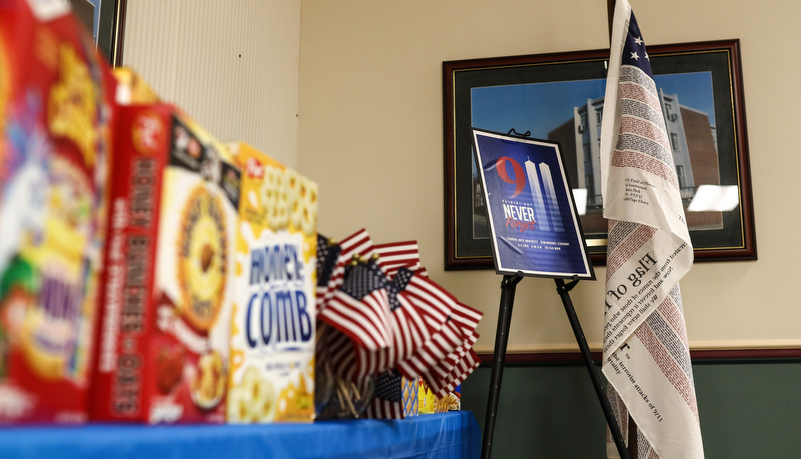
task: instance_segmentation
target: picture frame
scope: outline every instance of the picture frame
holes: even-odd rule
[[[577,187],[574,191],[587,246],[594,264],[601,265],[606,262],[606,222],[602,215],[599,185],[578,175],[578,162],[597,154],[591,141],[584,144],[578,139],[600,136],[600,117],[596,118],[597,108],[602,107],[609,50],[598,50],[448,61],[443,62],[445,230],[445,270],[484,269],[494,267],[485,210],[476,202],[481,191],[471,145],[471,129],[476,128],[499,132],[529,132],[532,137],[560,141],[571,181]],[[739,40],[727,40],[648,46],[648,52],[669,130],[674,147],[690,155],[693,171],[683,171],[682,191],[696,261],[722,261],[757,260],[757,255]],[[716,207],[721,200],[700,207],[701,211],[688,211],[690,204],[709,194],[728,199],[734,207]]]
[[[560,144],[515,133],[498,133],[473,128],[473,146],[489,224],[495,269],[497,274],[567,279],[595,280],[593,266],[588,253],[569,180],[566,173]]]
[[[124,40],[125,21],[127,6],[127,0],[82,0],[94,6],[95,16],[93,35],[98,51],[107,58],[107,62],[113,67],[117,67],[122,65],[122,55]]]

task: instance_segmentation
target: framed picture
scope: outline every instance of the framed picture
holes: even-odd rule
[[[474,129],[473,143],[488,221],[495,268],[498,274],[514,274],[537,277],[595,279],[592,264],[588,255],[559,143]]]
[[[105,56],[112,67],[122,65],[122,51],[127,0],[69,0],[70,7],[74,15],[85,25],[86,29],[90,30],[98,50]]]
[[[600,186],[591,170],[600,162],[599,143],[608,50],[589,51],[451,61],[443,63],[444,96],[446,269],[493,268],[489,225],[471,139],[473,128],[499,132],[529,132],[531,137],[559,142],[587,246],[594,264],[605,264],[607,221],[603,218]],[[648,50],[674,154],[688,155],[690,167],[678,171],[696,261],[753,260],[757,258],[740,58],[738,40],[649,46]]]

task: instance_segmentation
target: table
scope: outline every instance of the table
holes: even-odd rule
[[[423,415],[395,421],[383,420],[347,420],[325,421],[308,424],[236,425],[167,425],[150,426],[126,424],[90,424],[79,426],[0,427],[0,458],[36,458],[57,457],[61,459],[116,458],[237,458],[330,458],[334,459],[355,458],[363,459],[374,458],[479,458],[481,446],[481,431],[473,413],[469,411],[455,411],[447,413]]]

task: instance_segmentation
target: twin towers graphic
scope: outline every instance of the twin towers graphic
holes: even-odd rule
[[[550,167],[544,162],[537,165],[530,160],[526,160],[525,167],[527,176],[533,199],[535,218],[538,226],[540,230],[557,232],[561,233],[565,232],[561,213],[559,209],[553,178]]]

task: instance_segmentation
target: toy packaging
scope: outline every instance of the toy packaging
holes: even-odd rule
[[[229,147],[242,171],[242,182],[235,271],[236,296],[232,322],[231,345],[232,362],[230,374],[227,420],[232,423],[311,422],[314,418],[314,381],[316,249],[317,188],[316,184],[246,144],[236,144]]]
[[[115,158],[115,179],[111,188],[111,210],[102,289],[104,305],[100,322],[99,347],[93,390],[93,418],[101,420],[134,420],[152,423],[224,423],[227,373],[230,366],[229,353],[230,318],[232,302],[232,280],[240,180],[240,170],[232,163],[226,150],[187,116],[168,104],[119,106]]]
[[[98,304],[98,283],[107,214],[107,188],[115,82],[105,62],[95,54],[93,40],[64,8],[64,2],[8,0],[0,2],[0,411],[0,423],[81,422],[87,419],[87,402],[94,326]]]

